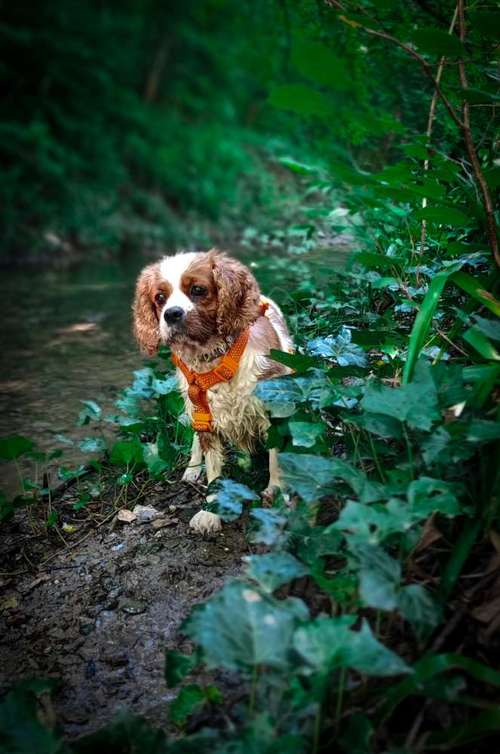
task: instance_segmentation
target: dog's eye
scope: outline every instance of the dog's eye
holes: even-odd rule
[[[207,292],[207,288],[203,286],[199,285],[192,285],[190,291],[191,296],[195,297],[199,297],[204,296]]]
[[[165,294],[161,293],[156,294],[155,299],[154,299],[156,304],[160,306],[161,306],[166,303],[166,298]]]

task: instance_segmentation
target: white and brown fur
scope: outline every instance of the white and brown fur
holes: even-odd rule
[[[249,326],[250,335],[237,372],[231,381],[218,383],[208,391],[207,396],[212,416],[213,432],[195,433],[189,462],[182,479],[194,482],[200,478],[204,456],[208,484],[221,475],[224,461],[224,441],[246,450],[254,448],[257,441],[265,439],[270,423],[263,404],[253,393],[258,381],[289,373],[287,368],[270,359],[270,348],[292,351],[292,342],[281,310],[272,300],[261,295],[257,282],[247,266],[215,249],[207,252],[180,253],[166,257],[144,269],[138,278],[133,308],[135,336],[142,350],[152,356],[161,343],[167,344],[192,370],[199,372],[209,371],[216,366],[240,333]],[[200,533],[219,530],[222,524],[218,515],[202,510],[191,519],[190,526]],[[265,492],[281,486],[277,452],[272,448],[269,452],[269,486]],[[177,370],[180,387],[184,396],[187,414],[191,417],[193,408],[187,394],[188,384],[181,371]],[[175,306],[183,310],[182,320],[174,325],[167,323],[164,313]],[[260,314],[261,302],[269,304],[265,315]]]

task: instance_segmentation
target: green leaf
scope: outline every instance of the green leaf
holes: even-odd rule
[[[250,511],[250,515],[258,525],[257,530],[252,532],[251,540],[256,543],[269,545],[273,545],[282,540],[287,520],[283,515],[272,509],[264,508],[255,508]]]
[[[143,449],[142,445],[138,439],[134,438],[133,440],[125,440],[116,442],[111,449],[110,460],[112,464],[121,465],[129,465],[143,462]]]
[[[349,667],[367,675],[380,676],[390,676],[411,671],[403,660],[377,640],[373,634],[368,623],[364,619],[360,631],[350,630],[357,616],[346,616],[331,618],[321,616],[307,624],[298,628],[294,635],[293,644],[294,648],[305,661],[316,673],[327,674],[334,668]]]
[[[215,499],[210,504],[210,510],[215,512],[227,521],[233,521],[241,515],[244,502],[260,500],[258,495],[247,486],[229,479],[217,480],[214,484],[215,490],[210,485],[210,492],[215,491]]]
[[[326,337],[321,337],[310,340],[307,344],[307,349],[314,355],[329,359],[335,360],[338,365],[342,367],[349,366],[355,366],[362,367],[366,366],[366,356],[363,350],[357,345],[352,342],[351,329],[343,325],[337,336],[330,335]]]
[[[65,746],[59,737],[51,730],[43,726],[38,717],[38,704],[36,694],[45,689],[31,688],[24,683],[7,694],[0,704],[0,749],[7,754],[60,754],[64,754]]]
[[[181,689],[178,695],[169,705],[169,718],[175,725],[180,726],[184,725],[191,714],[202,707],[206,700],[205,693],[202,687],[197,684],[189,684]]]
[[[327,86],[335,90],[344,91],[349,89],[350,83],[350,77],[343,59],[336,56],[328,46],[305,38],[295,39],[292,45],[292,63],[302,75],[316,83]]]
[[[392,388],[372,382],[368,384],[361,405],[365,411],[378,414],[388,415],[401,421],[405,421],[414,428],[429,431],[433,423],[440,418],[436,387],[432,378],[429,365],[422,360],[417,363],[413,380],[411,384],[404,384],[399,388]]]
[[[303,602],[294,598],[278,601],[241,582],[229,582],[204,605],[195,608],[183,629],[186,634],[202,647],[206,662],[210,666],[220,666],[233,670],[241,669],[248,670],[259,665],[282,670],[289,667],[289,648],[294,630],[298,622],[307,619],[308,611]]]
[[[169,470],[171,466],[166,460],[159,455],[158,443],[146,443],[142,445],[143,460],[151,476],[155,478],[159,478],[163,475],[165,471]]]
[[[491,339],[496,341],[500,341],[500,321],[485,318],[478,315],[474,315],[475,324],[480,331],[487,337]]]
[[[315,175],[319,172],[319,168],[314,166],[308,165],[293,158],[289,157],[281,157],[278,161],[285,167],[289,169],[293,172],[302,175]]]
[[[344,461],[335,458],[326,458],[316,455],[306,454],[280,453],[280,464],[286,483],[308,503],[316,502],[321,497],[334,489],[336,479],[341,479],[351,486],[362,502],[371,502],[381,498],[384,494],[382,488],[378,483],[369,481],[363,473]]]
[[[453,57],[455,58],[464,55],[464,49],[462,44],[458,37],[436,28],[430,27],[415,30],[412,34],[412,42],[423,52],[439,56]]]
[[[461,227],[470,227],[471,223],[471,218],[463,212],[453,207],[428,207],[417,210],[413,214],[416,220],[425,220],[426,222]]]
[[[276,85],[272,87],[269,97],[270,104],[277,108],[291,111],[300,115],[310,116],[314,116],[324,119],[330,118],[334,115],[333,106],[326,97],[317,91],[305,85],[296,83],[298,84],[292,84]]]
[[[422,477],[411,482],[408,488],[407,497],[412,515],[417,519],[425,518],[432,514],[437,512],[450,517],[458,515],[463,511],[453,491],[453,486],[446,482],[428,477]]]
[[[176,687],[184,678],[187,675],[195,668],[199,661],[196,654],[188,655],[183,654],[174,650],[167,650],[165,654],[165,665],[164,674],[166,683],[168,688]]]
[[[86,425],[92,421],[96,421],[100,420],[102,413],[102,409],[95,401],[91,400],[82,400],[81,403],[83,404],[84,408],[80,411],[79,416],[77,423],[78,426],[82,426]]]
[[[488,291],[484,287],[483,283],[470,275],[461,271],[457,271],[452,274],[451,279],[454,283],[460,287],[475,299],[492,311],[496,316],[500,316],[500,302]]]
[[[440,606],[423,586],[416,584],[412,584],[407,586],[402,587],[398,596],[398,608],[405,619],[412,625],[419,640],[426,639],[439,624],[442,618],[442,611]]]
[[[29,439],[20,435],[13,435],[0,438],[0,458],[6,460],[14,460],[32,450],[34,446],[33,442]]]
[[[79,442],[79,447],[82,452],[89,453],[99,453],[103,452],[106,448],[106,443],[102,438],[98,437],[88,437]]]
[[[302,354],[285,352],[274,349],[270,349],[270,357],[275,361],[291,368],[296,372],[301,373],[306,371],[310,368],[318,365],[319,360]]]
[[[412,328],[409,341],[407,359],[404,368],[402,383],[407,384],[410,382],[418,359],[427,337],[428,332],[446,283],[452,273],[457,268],[454,268],[435,275],[423,300]]]
[[[466,331],[463,336],[464,340],[470,344],[485,359],[496,361],[500,361],[500,355],[494,346],[477,326],[473,326]]]
[[[361,598],[364,604],[377,609],[392,610],[396,608],[398,604],[399,591],[401,576],[401,565],[380,547],[372,545],[349,547],[360,563],[359,578],[360,585],[359,589]]]
[[[313,447],[324,432],[326,426],[322,423],[317,423],[301,421],[289,421],[289,427],[292,438],[293,445],[303,447],[309,448]]]
[[[500,439],[500,422],[489,421],[482,419],[474,419],[470,423],[466,437],[466,439],[472,442],[488,442]]]
[[[271,593],[280,586],[294,579],[302,577],[308,573],[308,569],[298,560],[290,554],[286,552],[276,552],[262,555],[245,556],[243,559],[247,564],[246,572],[247,576],[257,582],[264,591]]]

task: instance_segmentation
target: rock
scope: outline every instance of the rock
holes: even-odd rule
[[[139,601],[135,600],[128,600],[122,604],[121,607],[122,612],[131,615],[138,615],[144,613],[147,609],[145,604]]]
[[[128,656],[125,651],[115,650],[110,649],[103,652],[101,656],[102,661],[108,665],[112,667],[121,667],[126,666],[129,662]]]
[[[116,516],[116,520],[129,524],[134,522],[137,518],[136,513],[127,509],[121,509]],[[135,506],[138,507],[140,506]]]
[[[162,515],[160,511],[151,506],[136,505],[132,512],[135,516],[138,523],[147,523],[152,521],[158,518]]]

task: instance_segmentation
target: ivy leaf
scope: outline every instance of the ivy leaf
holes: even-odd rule
[[[280,586],[296,578],[302,577],[308,573],[308,569],[298,560],[289,553],[285,552],[277,552],[260,555],[245,556],[243,559],[247,564],[246,574],[252,579],[257,582],[264,591],[271,593]]]
[[[347,615],[339,617],[331,618],[321,616],[307,624],[298,628],[295,633],[293,645],[295,649],[313,670],[322,674],[331,672],[331,668],[349,667],[367,675],[388,676],[410,672],[410,669],[403,660],[377,640],[373,634],[368,623],[363,621],[360,631],[350,630],[356,620],[356,616]]]
[[[127,465],[141,463],[143,459],[143,449],[142,445],[138,439],[134,438],[133,440],[129,440],[117,441],[113,446],[111,450],[110,457],[111,463],[118,465]]]
[[[6,437],[0,438],[0,458],[6,460],[13,460],[32,450],[34,445],[30,439],[20,435],[13,435]]]
[[[428,477],[422,477],[411,482],[408,488],[407,497],[411,513],[415,520],[425,518],[433,513],[437,512],[450,517],[458,515],[463,512],[462,508],[455,494],[451,485],[441,480],[435,479]]]
[[[195,684],[189,684],[182,688],[178,695],[171,703],[169,707],[169,718],[176,726],[184,726],[189,716],[202,707],[206,702],[219,703],[222,701],[222,696],[218,688],[212,685],[205,687]]]
[[[470,423],[467,434],[466,439],[472,442],[487,442],[500,439],[500,422],[489,421],[482,419],[475,419]]]
[[[232,521],[236,519],[241,515],[243,508],[243,503],[249,501],[254,501],[259,500],[259,496],[247,486],[229,479],[217,480],[210,488],[211,493],[215,486],[215,498],[210,504],[210,510],[218,514],[226,521]]]
[[[168,688],[176,687],[196,666],[199,661],[196,654],[188,655],[183,654],[174,650],[167,650],[165,654],[165,665],[164,674],[166,683]]]
[[[106,442],[102,438],[98,437],[88,437],[79,442],[79,447],[82,452],[89,453],[98,453],[103,452],[106,448]]]
[[[142,446],[143,458],[144,462],[151,476],[158,479],[164,472],[170,468],[170,464],[163,458],[159,454],[158,443],[146,443]]]
[[[398,593],[401,577],[401,565],[380,547],[372,545],[349,547],[360,564],[359,579],[360,585],[359,589],[361,598],[364,604],[377,609],[392,610],[396,608],[398,603]]]
[[[287,522],[287,518],[275,510],[267,508],[255,508],[250,511],[250,515],[257,523],[257,529],[251,532],[251,541],[255,543],[269,545],[275,545],[284,538],[284,532]]]
[[[92,421],[98,421],[101,417],[102,413],[102,409],[95,401],[91,400],[82,400],[81,403],[83,404],[84,408],[80,411],[79,416],[77,423],[78,426],[82,426],[86,425]]]
[[[431,223],[447,225],[453,226],[470,227],[471,223],[471,218],[463,212],[453,207],[428,207],[415,211],[413,214],[416,220],[424,220]]]
[[[325,458],[317,455],[307,454],[280,453],[280,464],[285,480],[292,490],[296,491],[307,503],[315,502],[321,497],[334,489],[335,479],[341,479],[349,485],[363,502],[371,502],[385,496],[382,486],[377,483],[369,481],[363,473],[346,462],[335,458]]]
[[[409,425],[417,429],[430,430],[433,422],[440,418],[436,387],[431,375],[429,365],[422,361],[418,361],[416,367],[414,377],[411,383],[397,388],[393,388],[372,382],[368,384],[361,404],[364,410],[368,412],[390,416],[401,421],[407,421]]]
[[[398,606],[401,613],[414,629],[418,639],[422,639],[427,638],[440,622],[442,617],[442,611],[439,605],[422,585],[412,584],[407,586],[402,587],[398,599]]]
[[[299,386],[291,376],[287,378],[277,378],[269,380],[264,380],[258,383],[256,387],[255,394],[263,403],[273,418],[286,418],[295,413],[297,405],[302,399],[302,393]]]
[[[352,342],[352,336],[350,328],[343,326],[337,336],[318,337],[308,342],[307,347],[310,352],[314,355],[334,360],[340,367],[353,366],[362,367],[366,366],[366,356],[361,347]]]
[[[308,448],[313,447],[324,432],[325,426],[323,423],[317,423],[301,421],[290,421],[288,425],[291,433],[293,445]]]
[[[299,621],[306,620],[308,616],[308,610],[302,601],[294,598],[278,601],[241,582],[230,582],[204,605],[196,607],[184,627],[184,632],[203,649],[204,657],[209,666],[221,666],[231,670],[242,669],[248,671],[259,664],[280,670],[285,670],[289,665],[289,648],[295,628]]]

